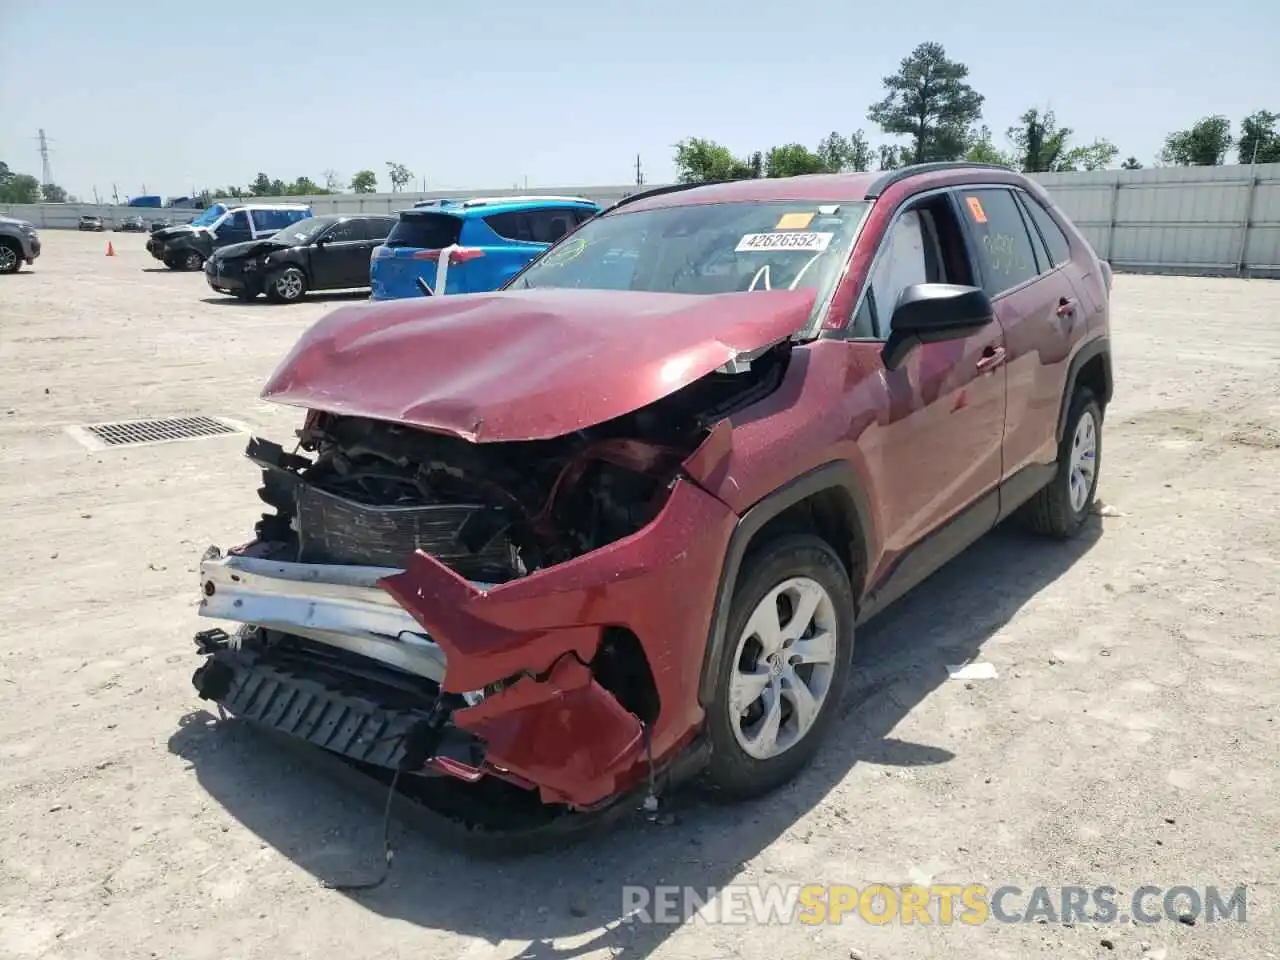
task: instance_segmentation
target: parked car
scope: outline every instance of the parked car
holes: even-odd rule
[[[17,273],[24,262],[31,266],[41,253],[41,243],[36,227],[27,221],[0,215],[0,274],[8,274]]]
[[[150,232],[154,233],[160,230],[173,226],[173,224],[171,220],[167,218],[160,218],[151,221],[150,226]]]
[[[141,216],[134,215],[122,218],[115,229],[120,232],[148,232],[147,225]]]
[[[307,410],[297,449],[254,438],[247,452],[263,469],[266,510],[249,545],[208,553],[200,568],[203,615],[245,624],[238,637],[202,632],[195,689],[228,710],[402,780],[422,802],[467,824],[535,827],[544,836],[696,772],[724,797],[757,796],[795,777],[838,723],[857,627],[1007,517],[1053,539],[1076,537],[1090,515],[1099,474],[1104,413],[1113,393],[1108,324],[1111,271],[1039,184],[1004,167],[942,162],[883,172],[659,188],[624,199],[540,256],[498,293],[340,307],[307,331],[267,382],[262,397]]]
[[[402,211],[386,242],[374,250],[371,268],[372,299],[379,300],[424,296],[428,289],[432,294],[486,292],[500,287],[537,255],[600,211],[598,205],[588,199],[568,197],[523,196],[517,197],[422,201],[414,209]]]
[[[294,302],[301,299],[308,290],[369,288],[370,260],[372,250],[386,239],[395,222],[395,217],[370,215],[330,215],[301,220],[269,236],[216,249],[205,263],[206,278],[212,290],[250,300],[262,293],[275,302]]]
[[[269,236],[284,227],[312,216],[311,207],[295,203],[247,202],[231,207],[221,203],[212,204],[190,223],[154,231],[148,241],[146,250],[171,269],[198,270],[214,250],[224,246]]]
[[[78,229],[82,231],[92,231],[101,232],[105,230],[105,224],[102,216],[90,215],[82,215],[79,220]]]

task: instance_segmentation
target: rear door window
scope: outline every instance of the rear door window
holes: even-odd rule
[[[529,212],[530,227],[534,242],[552,244],[564,237],[575,224],[572,215],[573,211],[566,208],[549,208],[540,210],[534,210]]]
[[[982,269],[984,288],[990,297],[995,297],[1038,276],[1037,260],[1027,226],[1011,191],[1003,187],[958,191],[963,217],[966,221],[969,234],[974,239],[974,251]]]
[[[387,237],[386,245],[392,247],[403,247],[423,249],[441,249],[458,242],[463,220],[453,215],[431,212],[414,212],[401,215]]]
[[[525,211],[496,214],[483,218],[485,223],[499,236],[509,241],[527,243],[534,242],[532,228],[529,216]]]
[[[383,241],[388,237],[396,222],[394,218],[386,217],[370,217],[365,220],[368,239],[374,241]]]

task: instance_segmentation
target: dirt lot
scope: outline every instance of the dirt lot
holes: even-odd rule
[[[857,672],[842,730],[809,773],[778,796],[732,811],[685,801],[676,823],[627,825],[601,843],[498,865],[464,859],[399,826],[394,872],[380,890],[344,895],[317,882],[373,869],[379,856],[379,810],[240,725],[214,726],[193,692],[196,562],[205,545],[243,542],[257,513],[256,472],[241,456],[243,436],[90,453],[63,428],[108,419],[223,414],[282,440],[299,416],[257,401],[257,388],[303,328],[334,306],[333,298],[286,308],[214,299],[200,276],[169,273],[144,254],[142,237],[49,232],[36,269],[0,279],[0,525],[6,573],[0,587],[0,956],[63,958],[457,957],[869,958],[1280,958],[1280,675],[1275,648],[1280,622],[1280,282],[1117,277],[1114,301],[1117,394],[1108,418],[1100,494],[1109,506],[1083,542],[1063,548],[999,530],[859,635]],[[1116,886],[1124,899],[1140,885],[1249,886],[1248,923],[898,925],[742,926],[619,924],[622,884],[929,883]],[[998,679],[950,682],[945,666],[972,658],[995,665]]]

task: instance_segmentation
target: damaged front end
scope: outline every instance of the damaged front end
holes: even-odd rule
[[[261,498],[268,506],[250,543],[223,553],[212,547],[201,564],[202,616],[242,623],[236,634],[207,630],[196,638],[205,660],[192,679],[200,695],[226,709],[371,769],[403,773],[402,788],[468,826],[488,828],[607,808],[632,790],[651,790],[695,751],[702,713],[696,694],[722,559],[737,516],[707,489],[726,468],[732,445],[728,417],[777,389],[791,354],[785,340],[741,358],[632,413],[553,439],[484,442],[385,420],[310,410],[294,452],[255,437],[245,452],[262,470]]]

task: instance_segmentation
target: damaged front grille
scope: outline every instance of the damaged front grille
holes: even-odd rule
[[[296,526],[300,562],[393,567],[403,566],[407,557],[421,549],[470,579],[481,579],[511,568],[512,558],[508,542],[500,537],[474,551],[461,543],[459,536],[468,520],[488,507],[481,504],[437,504],[376,506],[356,502],[303,483],[296,486]]]

